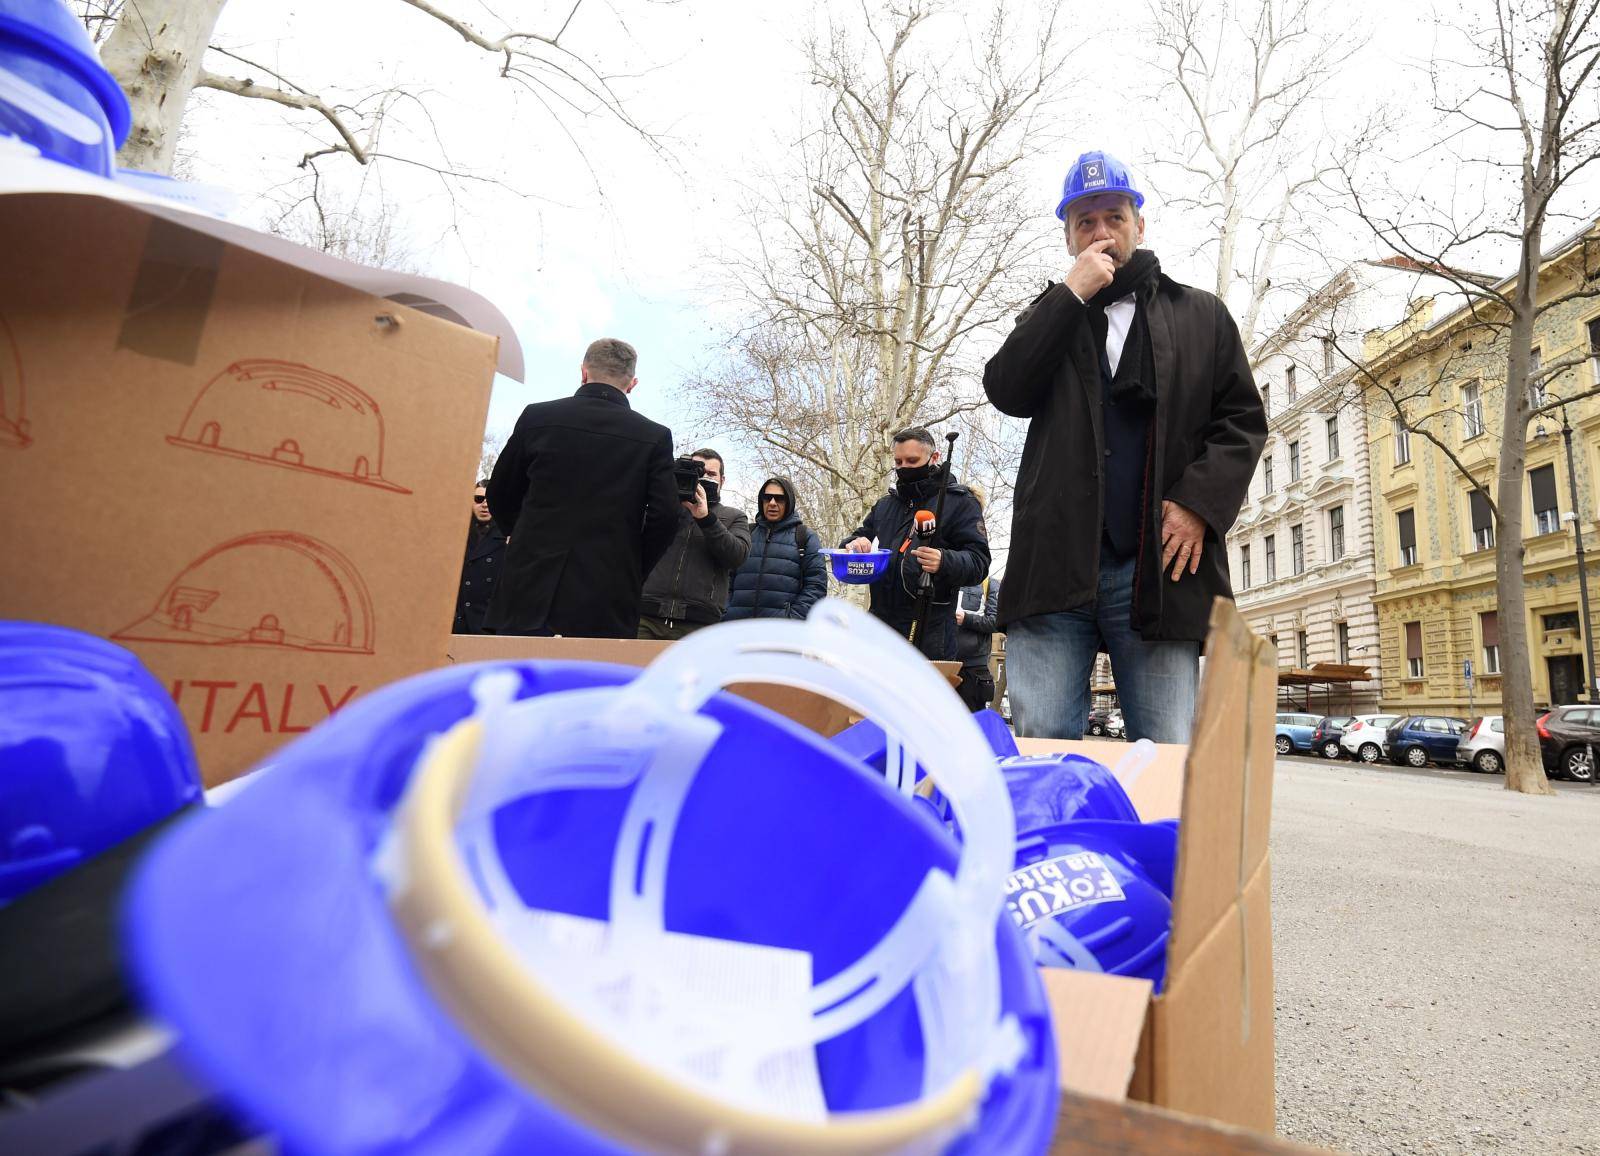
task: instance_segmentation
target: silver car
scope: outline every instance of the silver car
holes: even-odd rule
[[[1505,764],[1505,738],[1503,715],[1476,717],[1469,726],[1466,734],[1458,745],[1456,758],[1459,764],[1484,773],[1494,774],[1503,773]]]

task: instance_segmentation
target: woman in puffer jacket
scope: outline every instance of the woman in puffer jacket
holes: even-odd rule
[[[732,579],[724,621],[748,618],[805,618],[812,606],[825,596],[827,589],[827,564],[818,535],[805,526],[797,513],[794,487],[786,477],[770,477],[759,488],[750,553]]]

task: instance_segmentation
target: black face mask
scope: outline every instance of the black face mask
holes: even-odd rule
[[[902,487],[925,481],[933,477],[935,473],[935,467],[931,464],[925,464],[915,467],[897,467],[895,471],[898,485]]]
[[[895,471],[897,482],[897,491],[902,496],[915,501],[923,501],[935,491],[939,468],[931,463],[914,467],[898,467]]]

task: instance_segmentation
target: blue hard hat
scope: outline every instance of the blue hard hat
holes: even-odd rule
[[[130,968],[150,1012],[173,1029],[189,1072],[296,1151],[354,1153],[409,1151],[485,1156],[533,1151],[608,1155],[634,1149],[599,1120],[570,1110],[548,1088],[515,1076],[426,971],[429,961],[394,906],[420,877],[392,853],[409,807],[464,729],[479,728],[483,752],[504,748],[548,778],[525,794],[479,796],[493,759],[479,756],[455,838],[473,887],[488,909],[618,924],[636,889],[662,888],[658,919],[665,932],[810,952],[814,987],[851,977],[859,960],[897,921],[930,864],[959,876],[962,851],[909,802],[816,734],[745,700],[707,688],[701,705],[641,706],[652,671],[577,661],[517,661],[458,666],[410,678],[368,695],[274,755],[269,768],[225,805],[178,824],[143,862],[123,917]],[[1014,1071],[990,1083],[972,1128],[946,1152],[1040,1154],[1052,1132],[1057,1087],[1047,1010],[1031,955],[1002,910],[994,922],[999,1007],[1020,1020],[1029,1045]],[[894,1108],[929,1095],[924,1054],[929,1008],[908,985],[842,1035],[815,1044],[815,1062],[828,1114]],[[645,827],[636,860],[622,854],[638,806],[647,806],[680,783],[671,821]],[[695,767],[655,747],[662,728],[684,727],[709,739]],[[687,685],[663,666],[673,654],[757,624],[740,622],[706,630],[658,658],[663,687]],[[525,719],[546,727],[540,747],[523,743]],[[617,892],[616,864],[626,862],[626,896]],[[629,693],[626,726],[609,718]],[[844,991],[836,1002],[852,1004],[866,991]],[[501,705],[485,707],[491,683]]]
[[[1130,171],[1124,164],[1108,153],[1098,150],[1083,153],[1069,171],[1063,183],[1061,199],[1054,214],[1065,222],[1068,207],[1073,203],[1086,197],[1109,193],[1124,194],[1132,199],[1136,211],[1142,208],[1145,198],[1135,185]]]
[[[170,695],[128,650],[96,637],[59,626],[0,620],[0,905],[203,798],[201,780],[185,724]]]
[[[1177,853],[1177,825],[1169,822],[1145,824],[1114,821],[1076,821],[1050,826],[1019,835],[1016,870],[1007,881],[1007,906],[1017,926],[1029,940],[1039,964],[1149,979],[1159,993],[1164,981],[1172,908],[1171,884]]]
[[[1096,760],[1079,754],[1059,753],[1043,755],[1022,755],[1001,759],[1000,766],[1010,792],[1019,832],[1078,819],[1099,819],[1138,822],[1139,816],[1124,788],[1111,771]]]
[[[0,136],[16,136],[50,158],[110,179],[115,173],[114,156],[130,131],[131,117],[127,98],[101,62],[84,27],[63,0],[0,0]]]

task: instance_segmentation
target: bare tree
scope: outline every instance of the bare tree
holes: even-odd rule
[[[171,172],[180,127],[196,87],[278,104],[291,113],[317,118],[325,129],[323,139],[300,159],[302,168],[325,156],[341,156],[364,166],[383,158],[426,167],[448,177],[467,175],[450,163],[384,152],[381,131],[386,121],[403,113],[420,117],[426,136],[428,117],[424,93],[403,87],[378,88],[355,99],[336,98],[305,79],[294,79],[215,42],[214,30],[229,0],[78,0],[80,14],[101,46],[102,60],[128,95],[132,109],[132,130],[118,157],[122,166],[162,173]],[[391,0],[395,19],[408,8],[430,19],[446,36],[439,47],[455,37],[480,53],[507,83],[539,103],[576,144],[569,122],[602,115],[625,126],[653,147],[657,138],[636,121],[616,87],[620,77],[599,70],[590,54],[574,47],[574,27],[586,0],[574,0],[555,11],[546,27],[515,27],[488,13],[501,30],[489,34],[451,11],[445,0]]]
[[[1215,261],[1214,293],[1234,308],[1245,345],[1249,349],[1272,291],[1289,289],[1281,277],[1287,248],[1321,251],[1329,233],[1317,230],[1317,200],[1325,178],[1365,148],[1378,122],[1351,125],[1347,106],[1336,123],[1323,114],[1331,82],[1364,44],[1364,37],[1325,12],[1327,6],[1312,0],[1149,0],[1149,39],[1165,96],[1176,98],[1148,123],[1169,126],[1170,142],[1149,154],[1149,169],[1158,186],[1171,184],[1166,204],[1192,220]],[[1310,272],[1320,281],[1329,271],[1325,260]]]
[[[478,470],[477,479],[487,479],[491,477],[496,463],[508,439],[507,435],[497,435],[486,431],[482,440],[482,448]]]
[[[979,389],[981,356],[992,348],[996,328],[1043,286],[1044,257],[1060,245],[1059,236],[1044,227],[1021,172],[1023,160],[1041,148],[1063,50],[1055,2],[1037,7],[1027,21],[996,3],[976,28],[965,25],[971,8],[942,0],[864,1],[858,17],[832,13],[825,34],[807,46],[811,82],[818,94],[789,167],[769,176],[748,202],[749,240],[729,263],[740,320],[727,339],[725,364],[689,384],[691,395],[712,425],[746,444],[766,467],[794,477],[820,530],[837,535],[854,526],[883,490],[893,433],[906,425],[960,422],[969,434],[962,451],[1007,438]]]
[[[1436,448],[1488,501],[1495,527],[1503,705],[1507,735],[1507,790],[1550,794],[1533,725],[1534,707],[1524,585],[1523,500],[1529,420],[1600,391],[1582,386],[1550,401],[1547,386],[1564,383],[1587,358],[1583,352],[1534,367],[1531,354],[1539,317],[1600,293],[1588,277],[1571,291],[1540,296],[1546,227],[1559,216],[1557,199],[1600,155],[1600,88],[1595,71],[1600,61],[1600,0],[1491,0],[1488,18],[1461,30],[1468,57],[1435,62],[1434,93],[1444,130],[1430,170],[1455,180],[1454,195],[1412,196],[1395,197],[1396,208],[1380,208],[1369,174],[1356,167],[1346,172],[1345,186],[1363,222],[1397,254],[1417,261],[1448,282],[1463,303],[1452,323],[1433,330],[1416,352],[1434,357],[1433,371],[1414,381],[1385,381],[1368,371],[1362,378],[1372,404]],[[1492,496],[1488,478],[1475,474],[1441,416],[1464,420],[1443,388],[1478,375],[1500,397],[1499,440]],[[1515,274],[1495,281],[1470,269],[1498,244],[1516,249]],[[1515,189],[1515,199],[1497,197],[1497,181]],[[1464,182],[1462,174],[1475,172],[1482,178]]]

